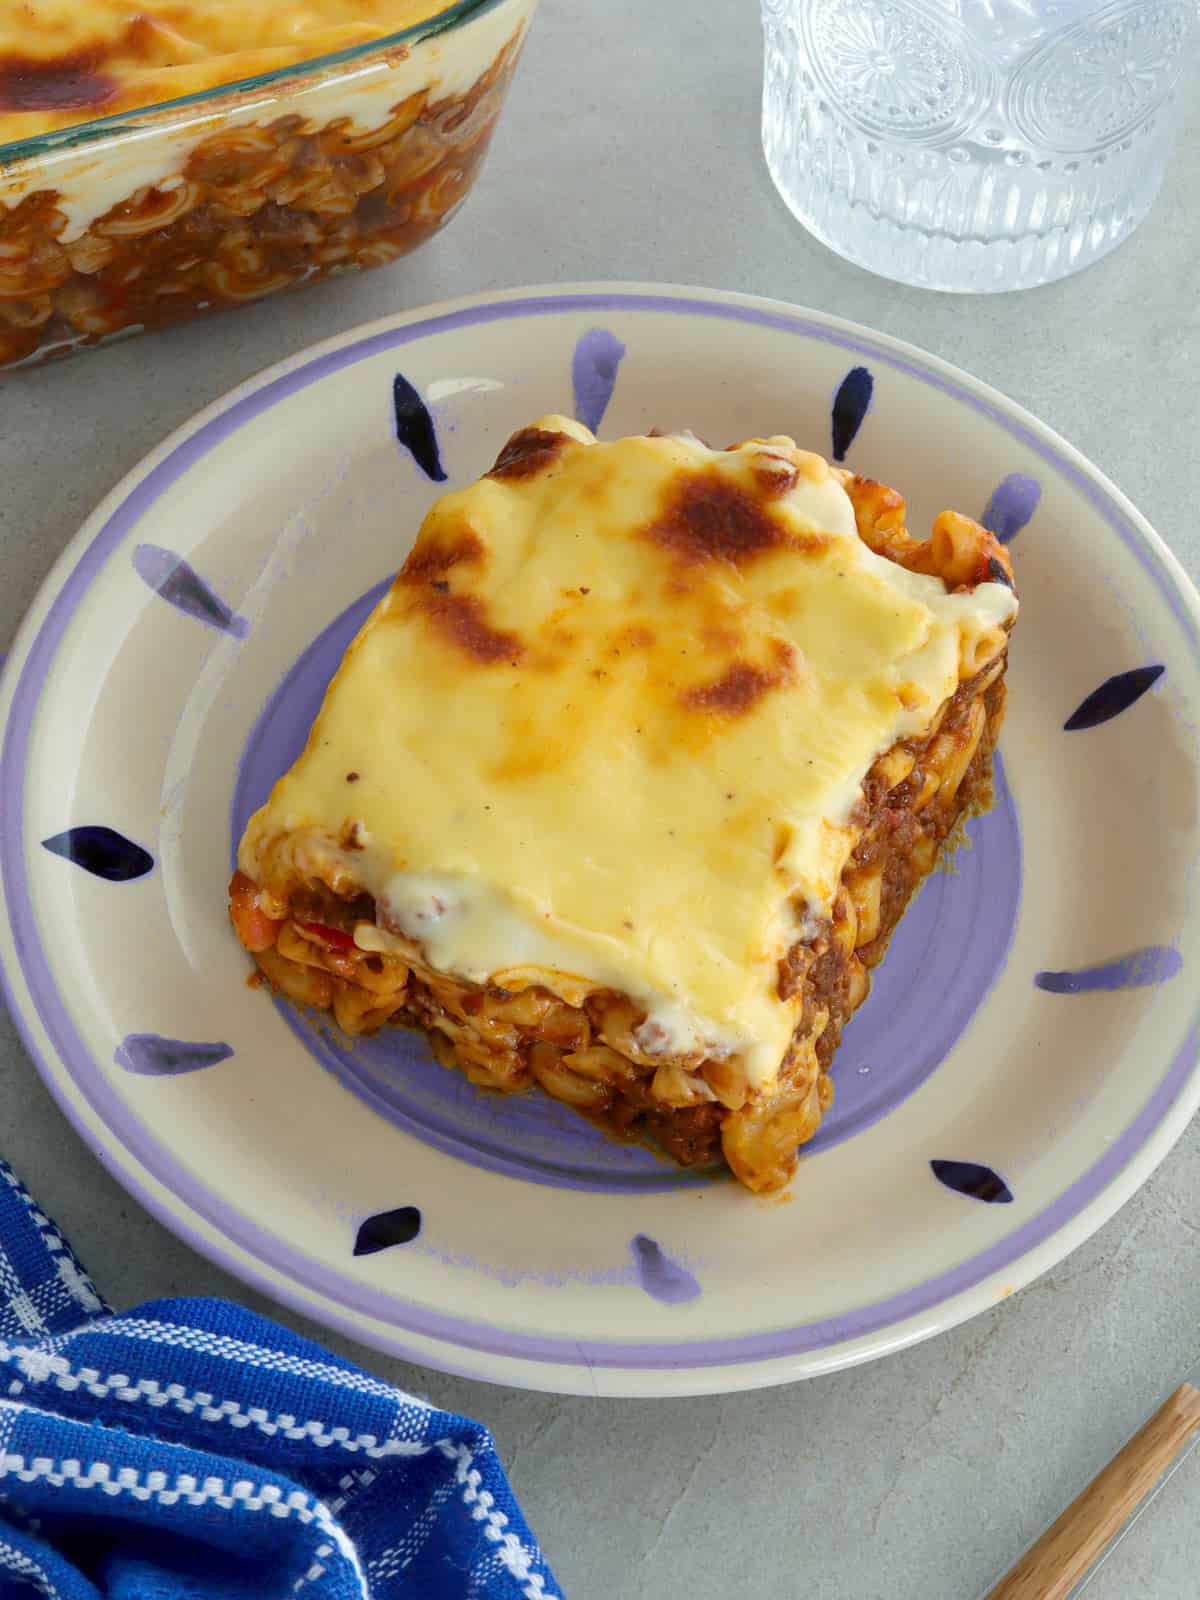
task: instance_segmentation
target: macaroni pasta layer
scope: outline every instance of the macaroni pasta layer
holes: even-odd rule
[[[510,1090],[532,1081],[614,1126],[652,1133],[682,1160],[723,1155],[751,1188],[776,1187],[829,1101],[828,1057],[910,895],[965,808],[987,802],[991,750],[1003,711],[1003,662],[1017,607],[1007,553],[978,524],[945,512],[928,542],[910,540],[898,495],[839,471],[780,436],[716,452],[689,435],[598,441],[579,423],[551,415],[515,436],[485,479],[437,501],[395,583],[349,649],[300,758],[246,828],[233,889],[234,922],[270,980],[364,1032],[388,1020],[417,1021],[475,1081]]]
[[[0,145],[249,78],[387,37],[446,10],[446,0],[310,0],[292,4],[263,0],[0,0]]]

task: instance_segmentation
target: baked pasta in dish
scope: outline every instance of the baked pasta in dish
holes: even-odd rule
[[[174,0],[0,0],[0,369],[45,360],[134,331],[163,327],[330,276],[394,262],[432,236],[454,216],[476,179],[505,98],[537,0]]]
[[[901,496],[774,436],[715,451],[688,434],[599,442],[579,423],[552,415],[515,435],[484,479],[435,503],[397,579],[348,650],[301,756],[246,827],[231,888],[233,925],[269,983],[297,1002],[329,1010],[350,1034],[400,1023],[424,1029],[440,1062],[506,1094],[536,1086],[620,1135],[650,1139],[681,1164],[721,1161],[756,1192],[784,1186],[832,1099],[831,1058],[906,905],[963,815],[990,802],[992,753],[1004,710],[1007,641],[1018,610],[1008,552],[976,522],[944,511],[925,542],[909,537]]]

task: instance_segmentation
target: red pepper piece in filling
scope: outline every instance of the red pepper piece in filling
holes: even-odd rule
[[[355,948],[354,940],[351,935],[323,923],[298,920],[297,925],[306,932],[311,934],[333,949],[340,951],[349,951]]]

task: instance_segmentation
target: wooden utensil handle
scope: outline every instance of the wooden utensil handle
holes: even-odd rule
[[[989,1600],[1065,1600],[1089,1570],[1200,1428],[1200,1390],[1186,1383],[1179,1388],[985,1598]]]

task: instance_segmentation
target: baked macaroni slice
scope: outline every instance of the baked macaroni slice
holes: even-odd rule
[[[484,479],[435,503],[397,579],[348,650],[300,758],[246,827],[231,888],[233,925],[270,985],[300,1004],[328,1010],[351,1035],[398,1023],[424,1029],[440,1062],[503,1094],[536,1086],[619,1135],[650,1140],[681,1164],[724,1162],[753,1191],[781,1188],[832,1101],[831,1058],[906,905],[963,816],[990,803],[992,752],[1004,711],[1006,650],[1018,607],[1007,550],[970,518],[944,511],[924,542],[909,537],[901,496],[774,436],[715,451],[688,434],[599,441],[577,422],[551,415],[514,436]]]

